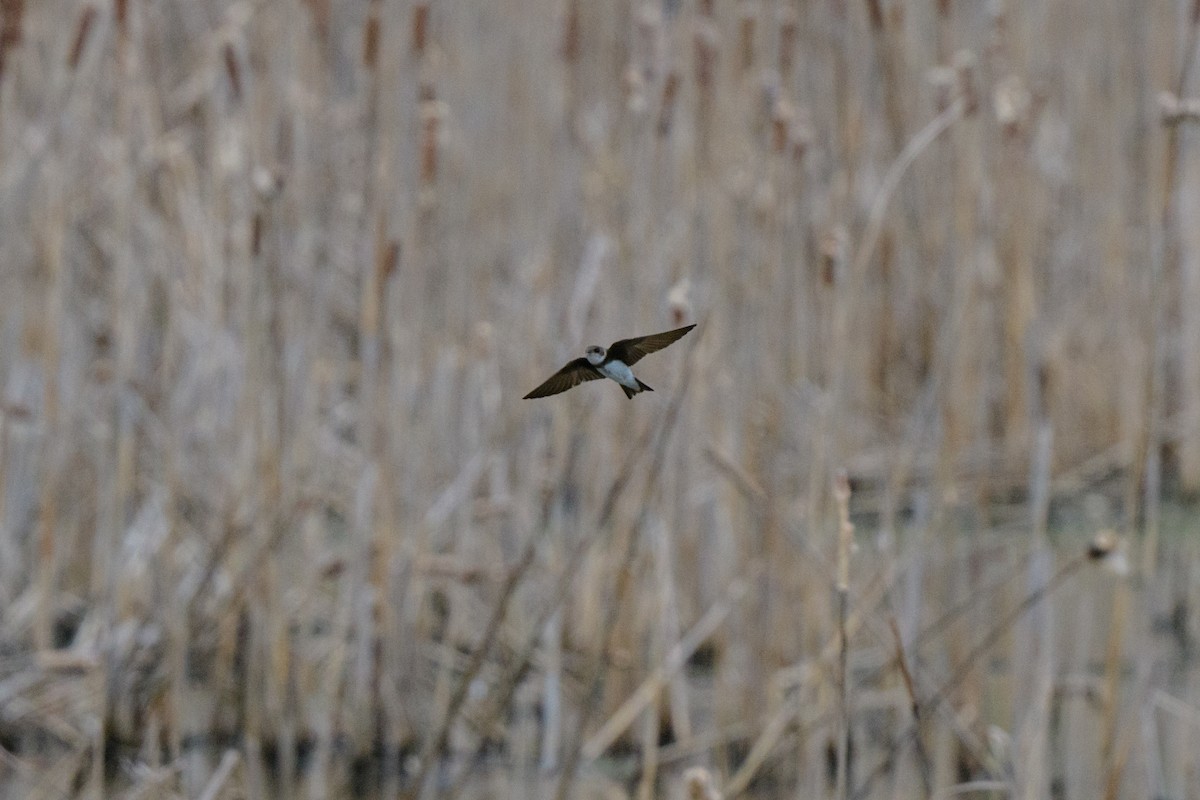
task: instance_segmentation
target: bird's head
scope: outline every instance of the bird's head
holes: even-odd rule
[[[598,366],[603,363],[606,357],[606,352],[605,348],[593,345],[588,347],[585,352],[585,356],[591,365]]]

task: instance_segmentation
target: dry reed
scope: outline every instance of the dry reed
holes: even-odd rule
[[[1196,72],[1200,1],[1143,5],[1065,0],[1039,4],[700,2],[289,3],[0,1],[0,597],[0,795],[19,797],[948,797],[987,792],[1071,799],[1190,796],[1200,764],[1190,742],[1200,724],[1200,554],[1193,539],[1200,468],[1200,258]],[[693,338],[637,366],[654,391],[628,401],[603,381],[536,403],[516,398],[584,345],[700,321]]]

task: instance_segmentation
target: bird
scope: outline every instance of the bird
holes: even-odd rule
[[[633,374],[631,367],[644,356],[665,348],[691,331],[696,325],[692,324],[674,330],[633,338],[618,340],[606,348],[594,345],[587,347],[584,356],[569,362],[522,399],[542,398],[564,392],[584,382],[607,377],[618,383],[629,400],[638,393],[654,390]]]

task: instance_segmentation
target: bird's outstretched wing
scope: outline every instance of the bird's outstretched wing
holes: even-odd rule
[[[603,378],[602,374],[588,362],[586,358],[581,357],[571,361],[523,398],[530,399],[545,397],[566,391],[583,382]]]
[[[610,359],[620,360],[627,365],[631,366],[646,355],[662,349],[675,342],[694,328],[695,324],[669,331],[635,338],[620,340],[614,343],[609,347],[607,352]]]

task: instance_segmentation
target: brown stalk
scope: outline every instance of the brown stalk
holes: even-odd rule
[[[410,49],[413,55],[418,56],[424,55],[427,46],[430,11],[430,2],[417,2],[412,9],[410,32]]]
[[[953,669],[951,677],[935,690],[930,698],[919,704],[926,715],[935,710],[966,680],[975,664],[992,649],[1007,632],[1030,610],[1055,591],[1084,566],[1094,560],[1090,553],[1086,552],[1063,565],[1046,584],[1026,596],[1022,601],[999,620]],[[868,796],[874,784],[889,768],[900,745],[919,734],[919,721],[914,721],[902,735],[894,738],[887,748],[888,753],[878,766],[867,775],[852,797],[863,798]]]
[[[665,137],[670,134],[680,82],[679,73],[673,70],[668,73],[664,82],[657,126],[658,137]]]
[[[77,24],[75,34],[68,58],[68,66],[73,73],[78,67],[98,13],[97,8],[89,3],[81,12]]]
[[[851,717],[848,682],[849,678],[848,665],[849,644],[846,624],[849,604],[849,565],[855,527],[850,521],[849,506],[851,491],[848,475],[843,469],[835,477],[833,490],[838,516],[837,545],[837,572],[836,587],[838,602],[839,657],[838,662],[839,723],[836,760],[836,781],[835,798],[846,798],[849,788],[848,763]]]

